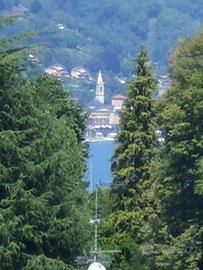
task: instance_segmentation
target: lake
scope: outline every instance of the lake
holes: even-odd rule
[[[109,183],[112,181],[112,177],[110,168],[111,164],[110,160],[112,155],[114,142],[112,141],[103,141],[99,142],[93,142],[89,143],[89,158],[87,161],[87,165],[88,169],[87,173],[85,177],[85,181],[87,181],[90,183],[89,187],[89,191],[93,191],[92,190],[96,184],[100,183],[104,185]]]

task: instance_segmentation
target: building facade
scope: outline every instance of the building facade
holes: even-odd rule
[[[111,105],[108,105],[104,104],[105,93],[104,84],[101,72],[100,70],[99,72],[96,85],[96,94],[94,99],[87,105],[86,110],[89,114],[89,116],[86,122],[87,130],[87,134],[94,133],[100,133],[107,135],[115,131],[120,119],[119,116],[119,112],[126,97],[121,95],[117,95],[112,97]]]

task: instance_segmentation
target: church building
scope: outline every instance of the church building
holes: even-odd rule
[[[86,111],[90,113],[86,123],[87,125],[87,131],[96,131],[108,133],[108,131],[110,132],[115,129],[115,126],[119,124],[119,118],[118,109],[120,109],[125,98],[124,96],[118,95],[113,97],[112,99],[112,103],[111,105],[107,105],[104,103],[105,99],[105,92],[104,83],[101,71],[100,70],[97,78],[96,89],[96,94],[94,99],[87,105],[86,110]]]
[[[110,125],[110,120],[109,122],[111,110],[111,106],[105,105],[104,102],[105,95],[104,92],[104,84],[101,72],[100,70],[99,72],[96,85],[96,95],[94,99],[87,105],[86,110],[86,111],[90,113],[90,115],[88,119],[87,120],[87,126],[90,128],[95,128],[104,127]]]

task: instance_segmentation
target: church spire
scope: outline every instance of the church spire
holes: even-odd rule
[[[102,103],[104,103],[104,84],[102,76],[101,70],[100,70],[98,75],[96,87],[96,99]]]

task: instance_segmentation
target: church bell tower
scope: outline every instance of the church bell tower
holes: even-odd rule
[[[99,74],[97,79],[96,90],[96,99],[102,103],[104,103],[104,83],[102,77],[101,71],[100,69]]]

